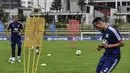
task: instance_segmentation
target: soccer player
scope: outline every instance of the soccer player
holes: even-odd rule
[[[9,25],[7,29],[7,36],[9,36],[9,31],[11,28],[11,44],[12,52],[12,56],[11,60],[12,58],[11,63],[14,63],[15,61],[15,47],[17,43],[18,49],[17,56],[18,54],[17,58],[18,62],[21,62],[20,58],[21,52],[21,43],[22,45],[21,40],[21,35],[23,28],[22,24],[20,23],[19,23],[18,19],[19,19],[17,15],[14,16],[14,21],[11,23]]]
[[[99,17],[95,18],[93,21],[93,25],[97,30],[101,31],[102,35],[102,42],[103,42],[100,46],[99,44],[97,49],[99,50],[99,51],[103,49],[105,49],[105,51],[99,62],[97,66],[96,73],[110,73],[116,66],[120,60],[121,55],[120,51],[120,47],[124,46],[124,43],[120,34],[118,30],[112,27],[113,26],[106,25],[105,21],[101,18]]]

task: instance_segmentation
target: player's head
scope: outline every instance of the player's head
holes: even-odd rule
[[[106,25],[104,20],[100,17],[96,17],[93,21],[93,25],[97,30],[104,31],[106,29]]]
[[[15,15],[14,17],[14,21],[17,22],[19,20],[18,15]]]

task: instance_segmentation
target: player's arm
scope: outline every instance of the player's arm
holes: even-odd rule
[[[125,41],[121,40],[117,43],[113,44],[103,44],[104,46],[104,48],[109,48],[120,47],[124,46],[124,42]]]
[[[22,24],[20,24],[20,32],[17,34],[22,35],[23,29],[24,29]]]
[[[118,31],[114,31],[113,33],[118,41],[117,43],[113,44],[103,44],[104,46],[104,48],[109,48],[120,47],[124,46],[124,41],[123,41],[121,36],[119,32]]]
[[[11,24],[9,24],[6,31],[7,36],[9,36],[9,31],[11,27]]]

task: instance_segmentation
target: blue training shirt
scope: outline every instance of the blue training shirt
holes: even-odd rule
[[[106,30],[103,32],[102,33],[102,39],[103,43],[110,44],[115,44],[119,42],[121,39],[122,41],[122,38],[118,30],[112,27],[113,26],[108,26]],[[120,56],[120,47],[115,47],[113,48],[105,48],[105,50],[104,55],[107,56]]]
[[[11,29],[11,36],[15,35],[16,37],[22,28],[23,30],[22,24],[18,22],[13,22],[9,24],[8,29],[8,30]]]

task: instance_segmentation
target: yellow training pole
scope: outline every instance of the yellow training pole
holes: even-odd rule
[[[40,47],[39,49],[39,54],[37,60],[35,69],[35,73],[37,72],[38,65],[40,57],[41,49]]]
[[[25,48],[23,49],[23,53],[24,65],[24,73],[26,73],[26,61],[25,54],[26,56],[25,52]]]
[[[34,47],[33,59],[32,69],[32,73],[34,73],[34,69],[35,61],[35,55],[36,47]]]
[[[29,73],[30,65],[30,59],[31,49],[29,49],[28,61],[27,73]]]

